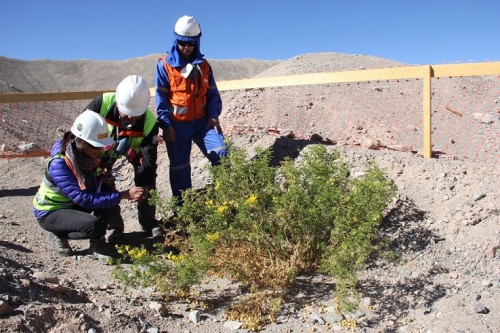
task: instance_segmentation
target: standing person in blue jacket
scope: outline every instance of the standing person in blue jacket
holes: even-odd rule
[[[115,142],[109,135],[107,125],[103,117],[90,110],[86,110],[75,119],[70,132],[66,132],[61,140],[56,143],[52,150],[54,154],[48,162],[41,186],[33,199],[34,213],[38,223],[44,230],[48,231],[56,253],[62,256],[69,256],[73,254],[68,239],[90,239],[89,252],[102,262],[110,258],[110,249],[104,240],[108,220],[113,219],[120,201],[126,199],[135,202],[140,202],[146,199],[147,194],[144,187],[134,187],[120,192],[108,186],[99,171],[98,167],[101,162],[103,147],[111,145]]]
[[[222,101],[216,84],[211,66],[200,51],[201,27],[194,16],[182,16],[177,21],[174,28],[173,42],[169,53],[166,57],[162,57],[157,63],[155,79],[156,83],[156,95],[157,119],[162,130],[170,162],[169,175],[172,194],[181,202],[181,192],[192,187],[190,159],[192,143],[196,144],[213,165],[219,165],[221,156],[227,156],[227,147],[224,141],[219,120],[222,109]]]
[[[140,75],[129,75],[122,80],[117,87],[115,92],[108,92],[94,98],[86,108],[98,113],[104,117],[108,125],[108,130],[112,138],[116,140],[117,146],[106,147],[101,167],[111,170],[117,158],[124,156],[134,169],[134,184],[152,190],[156,189],[157,165],[157,152],[159,127],[155,115],[149,110],[150,93],[149,88],[145,80]],[[163,228],[155,217],[156,211],[156,205],[150,205],[146,199],[137,205],[139,224],[147,237],[160,236],[163,232]],[[107,239],[112,242],[120,241],[123,237],[124,223],[118,209],[116,218],[108,226],[112,231]]]

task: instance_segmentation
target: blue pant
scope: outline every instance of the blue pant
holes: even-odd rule
[[[208,158],[212,166],[220,164],[220,156],[227,156],[227,147],[224,141],[224,137],[216,131],[213,127],[207,128],[208,118],[205,119],[187,122],[172,122],[176,136],[176,142],[166,142],[166,146],[170,164],[169,173],[172,195],[176,197],[180,200],[182,191],[192,187],[190,158],[192,143],[196,144],[204,155]]]

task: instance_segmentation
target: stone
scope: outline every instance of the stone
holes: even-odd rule
[[[0,301],[0,315],[4,315],[13,312],[14,310],[8,303],[4,301]]]
[[[189,320],[196,324],[200,322],[201,318],[200,311],[198,310],[194,310],[190,312],[188,316]]]

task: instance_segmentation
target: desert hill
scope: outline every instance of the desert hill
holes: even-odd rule
[[[130,74],[138,74],[144,77],[150,86],[154,86],[154,77],[156,62],[163,54],[153,54],[125,60],[105,61],[84,59],[71,61],[37,60],[28,61],[8,58],[0,56],[0,93],[29,92],[78,91],[103,90],[114,88],[120,82],[122,78]],[[248,58],[244,59],[208,59],[213,68],[216,81],[243,79],[255,77],[277,76],[308,73],[341,71],[374,68],[394,67],[405,65],[396,61],[374,56],[354,55],[339,53],[313,53],[296,56],[287,60],[260,60]]]
[[[314,73],[335,72],[357,70],[383,68],[406,66],[404,63],[376,56],[328,52],[324,53],[314,53],[302,54],[278,63],[273,66],[266,69],[255,76],[258,77],[266,77]]]
[[[130,74],[138,74],[144,77],[149,84],[153,87],[156,62],[163,54],[152,54],[146,56],[124,60],[109,61],[91,60],[87,59],[71,61],[39,60],[33,60],[29,61],[13,59],[0,56],[0,92],[40,92],[104,90],[116,87],[122,78]],[[279,63],[279,60],[262,60],[250,59],[226,60],[208,59],[212,66],[217,81],[249,78]]]

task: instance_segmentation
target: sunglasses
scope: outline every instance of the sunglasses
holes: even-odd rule
[[[177,43],[180,46],[188,46],[193,47],[197,44],[195,42],[191,42],[183,41],[178,40]]]

